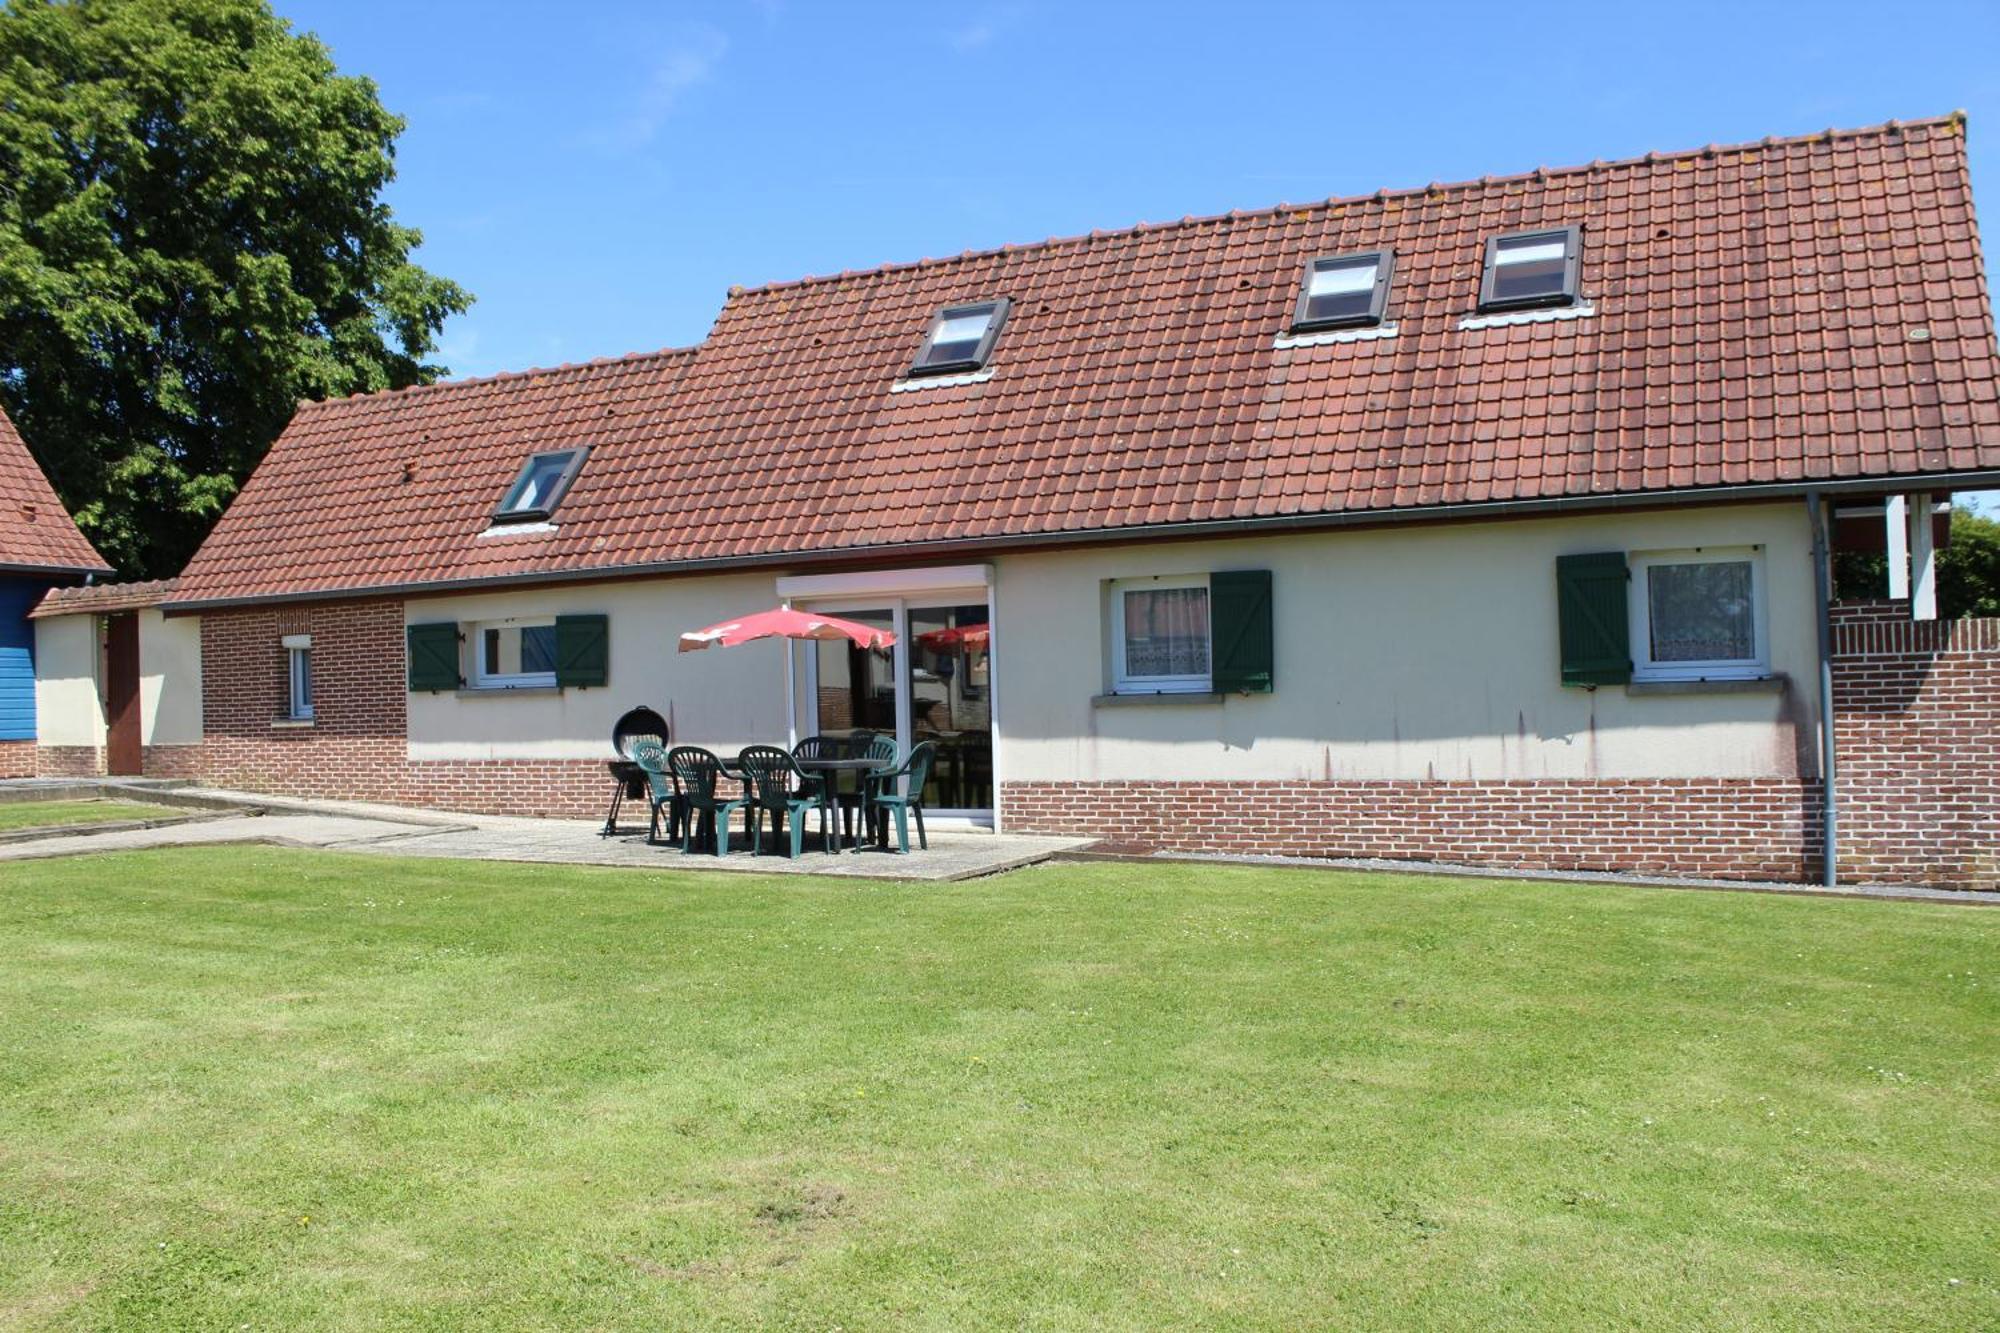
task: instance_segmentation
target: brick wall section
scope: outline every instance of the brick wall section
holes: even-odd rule
[[[101,776],[105,773],[106,763],[103,751],[95,746],[45,746],[36,747],[36,775],[41,777],[84,778]]]
[[[37,775],[37,744],[32,740],[0,741],[0,779],[19,778],[31,778]]]
[[[406,710],[403,615],[400,601],[365,602],[227,611],[201,616],[204,736],[199,768],[204,781],[241,790],[390,802],[400,798],[406,759]],[[311,726],[281,726],[286,700],[287,661],[280,639],[299,632],[313,635],[314,720]]]
[[[1424,860],[1521,869],[1630,871],[1737,878],[1799,879],[1812,871],[1817,823],[1817,788],[1793,779],[1564,781],[1076,782],[1003,784],[1003,819],[1009,831],[1085,834],[1119,844],[1189,851]]]
[[[153,776],[189,776],[233,789],[299,796],[393,802],[469,812],[584,818],[603,814],[610,790],[605,764],[596,760],[515,760],[412,763],[407,758],[407,699],[403,608],[398,601],[217,612],[202,616],[204,740],[196,755],[173,753],[190,747],[160,747],[147,753],[147,772]],[[313,635],[314,721],[310,727],[274,726],[285,710],[288,665],[280,640],[301,633]]]
[[[1882,882],[1919,882],[1966,889],[2000,889],[2000,619],[1911,622],[1907,602],[1875,601],[1838,604],[1834,623],[1836,732],[1841,870],[1848,878]]]

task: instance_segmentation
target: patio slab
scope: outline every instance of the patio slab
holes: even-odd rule
[[[915,849],[907,856],[870,849],[828,855],[811,847],[796,861],[777,855],[754,856],[744,846],[739,824],[736,850],[721,859],[709,854],[682,855],[676,847],[648,845],[642,832],[602,839],[597,821],[507,818],[346,801],[311,801],[188,786],[178,792],[212,809],[233,807],[242,811],[193,823],[31,839],[0,845],[0,860],[132,850],[141,848],[255,842],[406,856],[663,869],[939,881],[957,881],[1018,868],[1088,844],[1089,839],[1015,836],[957,829],[933,830],[928,851]],[[97,794],[120,795],[119,783],[97,783]]]

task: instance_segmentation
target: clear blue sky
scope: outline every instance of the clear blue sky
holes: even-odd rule
[[[280,13],[327,42],[342,70],[375,78],[386,104],[409,120],[389,201],[401,219],[425,232],[422,262],[472,289],[479,304],[447,328],[441,357],[458,376],[699,342],[730,287],[1158,220],[1668,150],[1968,110],[1976,191],[1988,218],[2000,217],[2000,4],[1781,3],[1580,5],[1152,3],[834,4],[787,0],[576,4],[387,0],[275,0]]]

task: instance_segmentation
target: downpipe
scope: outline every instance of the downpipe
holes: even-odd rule
[[[1837,888],[1838,811],[1836,773],[1836,745],[1833,706],[1831,599],[1831,558],[1829,538],[1829,501],[1817,490],[1808,490],[1804,497],[1811,526],[1818,644],[1819,706],[1822,782],[1822,885]]]

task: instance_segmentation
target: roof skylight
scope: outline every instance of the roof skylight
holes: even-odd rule
[[[1382,250],[1312,259],[1307,266],[1292,325],[1294,331],[1378,324],[1382,321],[1393,265],[1393,251]]]
[[[493,517],[495,523],[536,521],[548,518],[571,485],[587,454],[587,448],[574,448],[533,454],[527,459]]]
[[[934,317],[918,356],[909,373],[913,375],[953,373],[981,369],[988,358],[1009,310],[1009,301],[1003,299],[948,307]]]
[[[1480,309],[1491,310],[1570,305],[1577,299],[1580,258],[1580,228],[1572,226],[1492,237],[1488,240],[1481,289]]]

